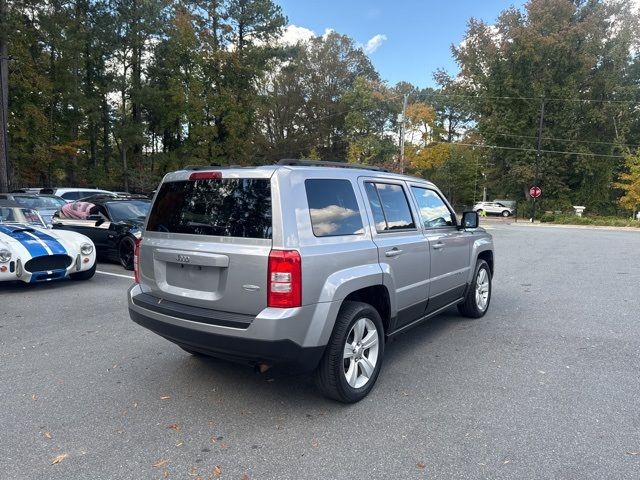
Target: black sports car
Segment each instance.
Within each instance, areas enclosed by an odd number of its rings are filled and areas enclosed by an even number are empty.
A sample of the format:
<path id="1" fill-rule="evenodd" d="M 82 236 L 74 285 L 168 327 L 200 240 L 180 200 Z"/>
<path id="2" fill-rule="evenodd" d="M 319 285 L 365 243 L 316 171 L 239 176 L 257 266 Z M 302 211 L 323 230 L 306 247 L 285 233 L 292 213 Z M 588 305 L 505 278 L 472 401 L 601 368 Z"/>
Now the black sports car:
<path id="1" fill-rule="evenodd" d="M 150 207 L 150 201 L 142 199 L 124 199 L 98 195 L 64 205 L 53 217 L 52 225 L 53 229 L 62 229 L 75 231 L 84 234 L 94 242 L 98 256 L 120 262 L 125 269 L 132 270 L 135 244 L 136 240 L 140 238 L 145 219 Z"/>

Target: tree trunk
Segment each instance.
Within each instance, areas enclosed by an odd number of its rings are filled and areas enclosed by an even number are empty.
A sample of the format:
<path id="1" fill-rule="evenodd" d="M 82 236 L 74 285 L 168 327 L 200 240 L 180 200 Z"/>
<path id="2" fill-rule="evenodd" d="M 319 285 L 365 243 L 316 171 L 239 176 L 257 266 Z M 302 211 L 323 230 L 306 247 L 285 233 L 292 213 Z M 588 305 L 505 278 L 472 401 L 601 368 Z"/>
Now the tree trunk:
<path id="1" fill-rule="evenodd" d="M 0 192 L 9 191 L 9 161 L 8 138 L 8 68 L 7 63 L 8 59 L 7 38 L 8 26 L 6 25 L 7 21 L 7 7 L 6 0 L 0 0 Z"/>
<path id="2" fill-rule="evenodd" d="M 110 151 L 109 128 L 109 107 L 107 102 L 107 98 L 106 94 L 103 94 L 102 99 L 102 138 L 103 146 L 102 155 L 103 167 L 105 176 L 108 176 L 109 170 L 109 162 L 111 151 Z"/>
<path id="3" fill-rule="evenodd" d="M 138 140 L 138 135 L 141 130 L 141 106 L 140 102 L 141 84 L 142 40 L 139 32 L 141 19 L 138 16 L 138 0 L 132 1 L 135 18 L 132 27 L 133 32 L 132 45 L 132 55 L 131 62 L 132 74 L 131 78 L 132 82 L 131 97 L 131 111 L 133 124 L 134 140 L 132 147 L 132 158 L 134 162 L 134 169 L 136 163 L 141 164 L 140 159 L 142 152 L 142 146 Z"/>

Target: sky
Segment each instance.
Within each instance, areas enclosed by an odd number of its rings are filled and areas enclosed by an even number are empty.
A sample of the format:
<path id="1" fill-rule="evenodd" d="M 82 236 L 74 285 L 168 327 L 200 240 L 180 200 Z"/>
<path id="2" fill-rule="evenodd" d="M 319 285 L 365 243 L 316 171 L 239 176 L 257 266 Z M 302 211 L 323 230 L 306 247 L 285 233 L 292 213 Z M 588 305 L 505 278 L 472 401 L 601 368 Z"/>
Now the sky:
<path id="1" fill-rule="evenodd" d="M 286 35 L 289 40 L 323 34 L 328 28 L 349 36 L 365 49 L 381 77 L 392 85 L 403 79 L 419 87 L 435 86 L 431 75 L 440 67 L 452 74 L 457 73 L 458 69 L 451 55 L 451 45 L 460 43 L 464 36 L 468 19 L 474 17 L 493 24 L 500 12 L 511 6 L 522 7 L 524 0 L 369 0 L 275 0 L 282 8 L 290 23 Z"/>

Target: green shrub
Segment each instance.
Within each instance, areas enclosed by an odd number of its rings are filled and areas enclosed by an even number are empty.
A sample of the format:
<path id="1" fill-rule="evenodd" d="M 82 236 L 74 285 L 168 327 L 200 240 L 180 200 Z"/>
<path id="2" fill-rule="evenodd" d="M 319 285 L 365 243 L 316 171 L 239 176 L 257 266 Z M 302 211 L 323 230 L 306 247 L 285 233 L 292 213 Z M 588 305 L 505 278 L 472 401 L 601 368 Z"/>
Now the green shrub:
<path id="1" fill-rule="evenodd" d="M 640 221 L 628 218 L 624 218 L 608 216 L 586 216 L 580 217 L 573 215 L 551 215 L 545 214 L 540 219 L 541 222 L 546 222 L 558 224 L 579 225 L 609 226 L 616 227 L 635 227 L 640 228 Z"/>

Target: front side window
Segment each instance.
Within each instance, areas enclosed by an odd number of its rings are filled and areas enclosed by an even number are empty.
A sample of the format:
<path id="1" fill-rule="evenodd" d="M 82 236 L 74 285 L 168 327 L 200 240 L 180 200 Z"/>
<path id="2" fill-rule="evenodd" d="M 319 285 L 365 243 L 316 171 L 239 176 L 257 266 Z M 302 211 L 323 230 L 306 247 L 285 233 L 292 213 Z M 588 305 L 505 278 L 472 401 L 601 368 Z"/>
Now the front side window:
<path id="1" fill-rule="evenodd" d="M 143 220 L 146 216 L 150 207 L 150 202 L 142 200 L 134 200 L 130 201 L 109 202 L 106 204 L 110 215 L 109 216 L 114 222 L 130 220 Z"/>
<path id="2" fill-rule="evenodd" d="M 435 191 L 424 188 L 412 186 L 411 188 L 417 202 L 422 221 L 425 228 L 434 228 L 451 226 L 455 226 L 452 213 L 441 198 Z"/>
<path id="3" fill-rule="evenodd" d="M 366 182 L 365 187 L 367 195 L 374 217 L 377 232 L 383 232 L 408 229 L 414 229 L 415 225 L 407 199 L 403 189 L 401 185 L 384 183 Z"/>
<path id="4" fill-rule="evenodd" d="M 351 235 L 363 233 L 363 224 L 352 184 L 349 180 L 327 179 L 309 179 L 305 181 L 305 186 L 313 232 L 316 237 Z"/>
<path id="5" fill-rule="evenodd" d="M 69 192 L 67 192 L 62 194 L 61 197 L 65 199 L 66 200 L 76 200 L 80 198 L 80 196 L 81 192 L 73 191 Z"/>

